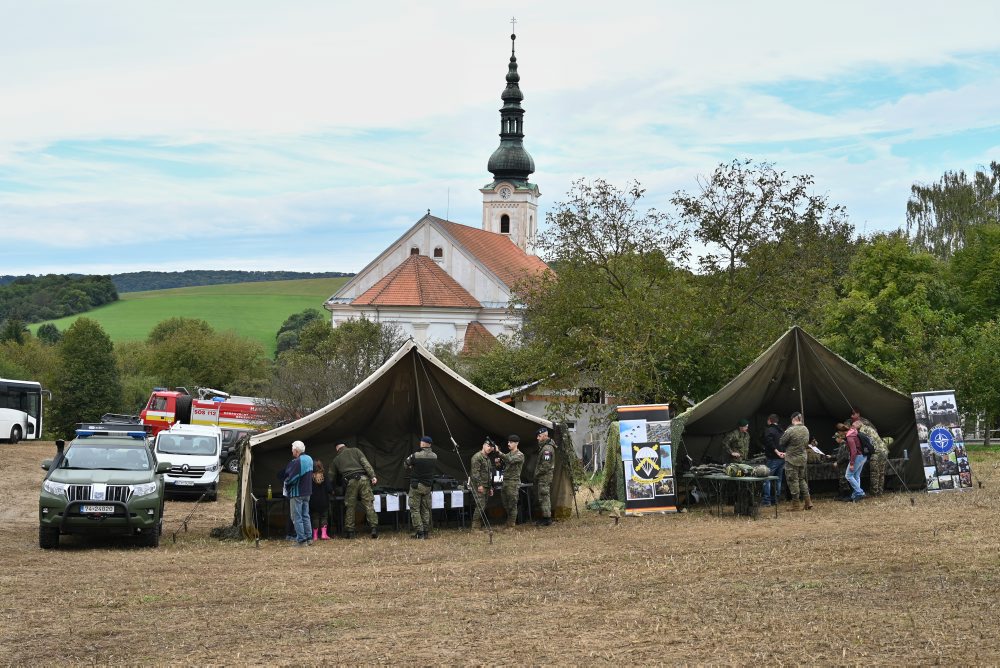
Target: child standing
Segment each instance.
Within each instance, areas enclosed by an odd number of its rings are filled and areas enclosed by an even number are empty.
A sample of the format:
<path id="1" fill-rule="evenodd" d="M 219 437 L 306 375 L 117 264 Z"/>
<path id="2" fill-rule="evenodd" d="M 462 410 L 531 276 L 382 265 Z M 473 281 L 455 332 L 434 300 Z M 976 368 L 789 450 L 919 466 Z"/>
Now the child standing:
<path id="1" fill-rule="evenodd" d="M 325 469 L 321 461 L 317 459 L 314 463 L 313 475 L 313 490 L 310 499 L 310 512 L 312 523 L 314 540 L 326 540 L 330 539 L 328 532 L 328 521 L 330 496 L 333 491 L 332 481 L 325 474 Z"/>

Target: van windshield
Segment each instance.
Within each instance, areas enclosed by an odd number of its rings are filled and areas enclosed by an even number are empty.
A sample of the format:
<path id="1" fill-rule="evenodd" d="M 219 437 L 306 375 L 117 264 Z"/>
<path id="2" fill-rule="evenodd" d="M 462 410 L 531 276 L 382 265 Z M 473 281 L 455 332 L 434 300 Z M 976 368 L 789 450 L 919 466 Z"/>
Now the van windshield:
<path id="1" fill-rule="evenodd" d="M 217 455 L 217 439 L 207 436 L 198 436 L 161 433 L 158 438 L 156 448 L 158 452 L 166 454 L 199 455 Z"/>

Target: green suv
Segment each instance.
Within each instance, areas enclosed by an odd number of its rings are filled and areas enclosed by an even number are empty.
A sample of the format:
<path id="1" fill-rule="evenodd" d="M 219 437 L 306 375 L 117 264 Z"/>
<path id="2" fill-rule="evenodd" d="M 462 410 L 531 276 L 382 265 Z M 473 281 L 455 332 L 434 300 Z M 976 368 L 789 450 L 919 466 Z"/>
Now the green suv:
<path id="1" fill-rule="evenodd" d="M 62 441 L 57 441 L 57 453 L 55 459 L 43 461 L 42 468 L 46 471 L 39 502 L 39 546 L 44 549 L 58 548 L 60 534 L 115 535 L 135 536 L 144 546 L 157 547 L 161 536 L 164 501 L 164 486 L 163 473 L 169 470 L 170 462 L 156 462 L 144 431 L 124 431 L 136 425 L 121 425 L 121 432 L 111 428 L 78 429 L 76 437 L 64 451 Z"/>

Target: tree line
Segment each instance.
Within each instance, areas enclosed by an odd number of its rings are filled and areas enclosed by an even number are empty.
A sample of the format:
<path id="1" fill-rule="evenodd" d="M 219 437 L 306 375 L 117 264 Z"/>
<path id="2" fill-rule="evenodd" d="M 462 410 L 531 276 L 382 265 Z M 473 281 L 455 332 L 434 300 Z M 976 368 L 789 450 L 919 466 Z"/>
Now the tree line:
<path id="1" fill-rule="evenodd" d="M 49 274 L 50 275 L 20 277 L 0 287 L 0 321 L 11 328 L 10 335 L 15 332 L 16 326 L 78 314 L 118 300 L 118 293 L 110 276 L 76 276 Z"/>

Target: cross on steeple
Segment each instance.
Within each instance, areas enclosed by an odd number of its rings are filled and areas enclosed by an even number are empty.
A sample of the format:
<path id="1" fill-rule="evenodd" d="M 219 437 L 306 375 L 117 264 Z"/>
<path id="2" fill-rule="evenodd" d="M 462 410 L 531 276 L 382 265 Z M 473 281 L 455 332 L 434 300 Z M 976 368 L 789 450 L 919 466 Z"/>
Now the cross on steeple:
<path id="1" fill-rule="evenodd" d="M 514 33 L 517 31 L 515 30 L 516 18 L 514 17 L 513 16 L 511 20 L 512 28 L 512 33 Z"/>

